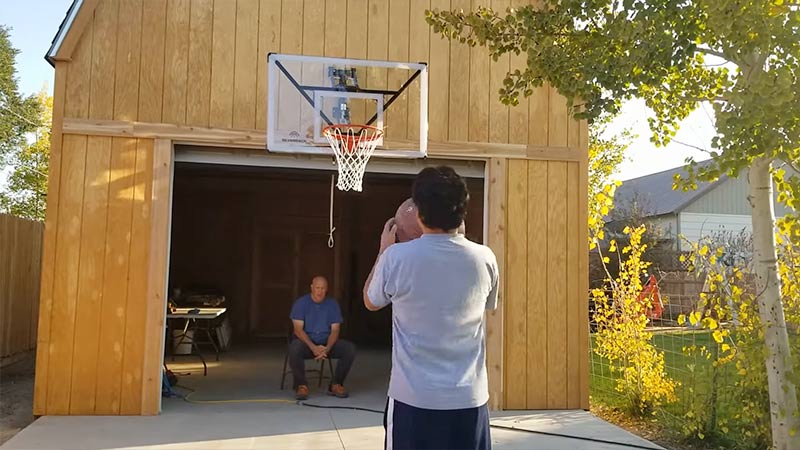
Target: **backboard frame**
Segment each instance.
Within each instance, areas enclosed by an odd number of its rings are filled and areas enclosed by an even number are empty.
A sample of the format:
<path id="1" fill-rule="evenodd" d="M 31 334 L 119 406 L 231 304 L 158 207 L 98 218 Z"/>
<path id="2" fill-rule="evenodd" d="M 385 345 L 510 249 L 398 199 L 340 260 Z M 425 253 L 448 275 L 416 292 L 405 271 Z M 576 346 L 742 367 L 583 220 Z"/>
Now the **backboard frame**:
<path id="1" fill-rule="evenodd" d="M 387 149 L 382 139 L 372 156 L 394 158 L 423 158 L 427 156 L 428 125 L 428 76 L 426 63 L 399 62 L 376 60 L 297 55 L 292 54 L 270 53 L 268 59 L 267 138 L 266 151 L 280 153 L 297 153 L 334 155 L 321 133 L 321 129 L 330 124 L 338 123 L 331 120 L 320 107 L 324 99 L 334 97 L 374 100 L 376 104 L 376 111 L 365 125 L 379 126 L 382 130 L 385 124 L 385 113 L 391 106 L 415 81 L 419 79 L 419 141 L 404 141 Z M 410 77 L 397 89 L 367 89 L 356 86 L 336 87 L 301 83 L 286 67 L 286 63 L 307 63 L 339 68 L 363 67 L 370 68 L 398 69 L 408 71 Z M 301 96 L 301 100 L 311 107 L 313 114 L 313 126 L 314 134 L 311 139 L 300 138 L 299 134 L 293 139 L 282 138 L 278 129 L 279 77 L 286 79 Z"/>
<path id="2" fill-rule="evenodd" d="M 327 97 L 337 97 L 341 95 L 341 92 L 316 90 L 314 94 L 314 143 L 327 145 L 327 139 L 322 134 L 322 129 L 326 126 L 332 124 L 328 122 L 324 123 L 324 114 L 321 110 L 321 106 L 324 102 L 323 99 Z M 356 92 L 348 93 L 349 98 L 371 99 L 376 102 L 377 110 L 375 119 L 363 125 L 374 126 L 382 130 L 384 127 L 384 113 L 385 109 L 384 100 L 384 95 L 379 93 Z M 383 136 L 377 140 L 378 146 L 383 145 Z"/>

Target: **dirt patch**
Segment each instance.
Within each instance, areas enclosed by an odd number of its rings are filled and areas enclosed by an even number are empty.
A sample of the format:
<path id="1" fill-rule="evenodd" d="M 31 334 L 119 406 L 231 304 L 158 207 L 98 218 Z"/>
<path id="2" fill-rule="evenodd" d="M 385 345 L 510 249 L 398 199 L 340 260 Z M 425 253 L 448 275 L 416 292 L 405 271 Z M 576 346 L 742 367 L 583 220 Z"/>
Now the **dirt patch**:
<path id="1" fill-rule="evenodd" d="M 19 360 L 0 369 L 0 446 L 7 441 L 34 420 L 32 409 L 34 385 L 35 352 L 31 351 L 20 357 Z"/>
<path id="2" fill-rule="evenodd" d="M 614 408 L 602 406 L 591 406 L 591 412 L 604 420 L 667 449 L 672 450 L 721 450 L 725 448 L 711 443 L 704 444 L 696 442 L 690 442 L 667 429 L 654 418 L 634 418 Z"/>

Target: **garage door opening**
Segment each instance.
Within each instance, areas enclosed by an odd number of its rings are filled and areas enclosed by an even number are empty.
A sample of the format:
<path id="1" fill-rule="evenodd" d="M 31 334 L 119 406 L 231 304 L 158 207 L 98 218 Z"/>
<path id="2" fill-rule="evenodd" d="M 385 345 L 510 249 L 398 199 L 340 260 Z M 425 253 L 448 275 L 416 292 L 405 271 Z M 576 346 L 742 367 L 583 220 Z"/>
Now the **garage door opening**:
<path id="1" fill-rule="evenodd" d="M 357 344 L 356 359 L 345 383 L 352 397 L 339 402 L 382 409 L 390 371 L 391 311 L 369 312 L 364 308 L 361 289 L 376 258 L 381 228 L 402 201 L 409 197 L 414 175 L 425 165 L 452 164 L 467 180 L 471 198 L 466 223 L 467 239 L 484 242 L 484 186 L 482 162 L 415 161 L 375 161 L 364 178 L 364 192 L 342 192 L 334 189 L 332 243 L 330 222 L 331 176 L 334 172 L 329 158 L 264 158 L 256 167 L 251 159 L 209 158 L 207 152 L 185 153 L 177 151 L 174 171 L 169 268 L 169 298 L 179 312 L 197 308 L 206 316 L 192 320 L 169 314 L 165 346 L 165 365 L 178 376 L 180 386 L 193 390 L 191 400 L 294 399 L 291 372 L 285 376 L 284 390 L 280 390 L 291 323 L 288 316 L 294 300 L 307 293 L 313 276 L 322 275 L 330 281 L 328 295 L 338 301 L 344 320 L 340 336 Z M 318 381 L 319 362 L 306 361 L 311 392 L 310 400 L 324 399 L 329 380 Z M 184 402 L 166 398 L 163 407 L 166 412 Z M 224 308 L 224 313 L 216 317 L 218 310 L 204 308 Z"/>

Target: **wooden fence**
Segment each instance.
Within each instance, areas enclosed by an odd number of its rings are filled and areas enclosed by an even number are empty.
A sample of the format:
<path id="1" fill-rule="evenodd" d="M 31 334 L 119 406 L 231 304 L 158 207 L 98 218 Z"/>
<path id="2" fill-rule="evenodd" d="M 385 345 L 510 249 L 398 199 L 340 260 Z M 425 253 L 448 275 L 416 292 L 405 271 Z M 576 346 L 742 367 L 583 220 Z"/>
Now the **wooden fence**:
<path id="1" fill-rule="evenodd" d="M 44 227 L 43 223 L 0 213 L 0 357 L 5 357 L 36 348 L 37 330 L 42 242 Z"/>

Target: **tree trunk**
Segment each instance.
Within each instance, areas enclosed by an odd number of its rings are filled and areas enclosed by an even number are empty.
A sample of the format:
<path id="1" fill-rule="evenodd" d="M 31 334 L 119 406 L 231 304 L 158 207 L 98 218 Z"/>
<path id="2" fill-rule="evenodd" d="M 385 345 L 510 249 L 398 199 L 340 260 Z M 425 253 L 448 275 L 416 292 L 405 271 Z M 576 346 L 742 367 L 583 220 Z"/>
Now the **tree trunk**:
<path id="1" fill-rule="evenodd" d="M 797 404 L 796 389 L 791 379 L 792 363 L 781 295 L 781 284 L 777 268 L 777 258 L 774 225 L 775 221 L 770 168 L 771 160 L 763 157 L 755 159 L 749 171 L 749 199 L 752 209 L 752 218 L 755 271 L 759 313 L 765 329 L 765 342 L 767 350 L 766 366 L 768 378 L 772 435 L 774 450 L 790 450 L 800 448 L 797 439 L 800 433 L 797 427 Z M 790 435 L 797 431 L 795 437 Z"/>

